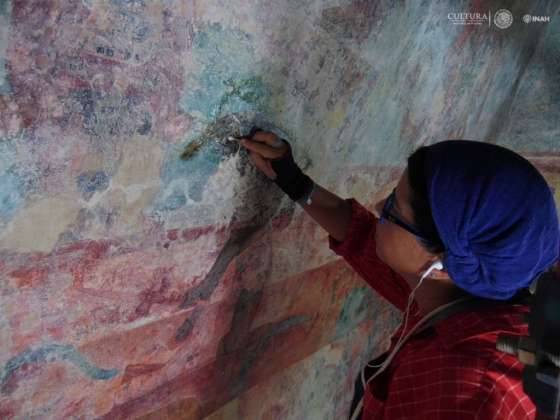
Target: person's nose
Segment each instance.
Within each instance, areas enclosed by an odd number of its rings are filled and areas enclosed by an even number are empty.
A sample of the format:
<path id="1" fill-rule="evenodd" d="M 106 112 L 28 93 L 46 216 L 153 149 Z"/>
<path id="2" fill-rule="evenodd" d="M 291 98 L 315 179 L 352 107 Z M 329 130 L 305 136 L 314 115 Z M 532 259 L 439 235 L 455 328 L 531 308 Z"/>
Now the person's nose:
<path id="1" fill-rule="evenodd" d="M 373 211 L 374 215 L 378 218 L 380 218 L 382 213 L 382 210 L 384 206 L 386 199 L 382 199 L 375 204 Z"/>

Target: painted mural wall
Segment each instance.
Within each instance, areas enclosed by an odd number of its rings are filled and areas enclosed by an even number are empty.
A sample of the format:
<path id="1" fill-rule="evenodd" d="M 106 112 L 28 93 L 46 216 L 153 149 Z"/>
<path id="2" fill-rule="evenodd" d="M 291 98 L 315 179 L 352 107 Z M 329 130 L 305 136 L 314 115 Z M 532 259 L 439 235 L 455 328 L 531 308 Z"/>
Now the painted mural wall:
<path id="1" fill-rule="evenodd" d="M 253 121 L 290 139 L 298 163 L 319 184 L 343 197 L 353 197 L 370 207 L 386 184 L 399 178 L 407 155 L 420 145 L 450 138 L 485 140 L 509 146 L 533 158 L 557 190 L 560 183 L 558 107 L 560 103 L 560 27 L 556 1 L 449 1 L 411 2 L 342 0 L 316 1 L 271 0 L 257 1 L 92 0 L 40 1 L 0 0 L 0 418 L 307 419 L 338 419 L 346 417 L 358 368 L 383 350 L 400 316 L 328 248 L 326 233 L 253 167 L 244 151 L 222 140 L 225 132 L 245 130 Z M 516 20 L 510 28 L 453 25 L 447 18 L 449 12 L 492 11 L 505 6 L 515 14 L 551 15 L 551 23 L 528 25 Z M 180 158 L 186 148 L 192 150 L 187 159 Z"/>

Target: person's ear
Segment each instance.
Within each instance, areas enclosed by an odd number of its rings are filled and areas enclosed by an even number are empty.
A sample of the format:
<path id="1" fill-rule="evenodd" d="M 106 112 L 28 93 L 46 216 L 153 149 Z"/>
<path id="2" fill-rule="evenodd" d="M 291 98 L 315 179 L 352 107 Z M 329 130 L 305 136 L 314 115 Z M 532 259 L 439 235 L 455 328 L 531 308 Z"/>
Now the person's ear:
<path id="1" fill-rule="evenodd" d="M 428 276 L 428 277 L 439 280 L 451 280 L 451 279 L 448 273 L 445 269 L 440 270 L 436 269 L 434 269 Z"/>
<path id="2" fill-rule="evenodd" d="M 438 280 L 451 280 L 449 275 L 445 268 L 440 268 L 442 269 L 434 268 L 427 277 L 430 278 Z M 437 262 L 441 262 L 441 261 L 440 257 L 436 257 L 427 262 L 423 268 L 423 272 L 424 272 L 430 268 L 433 264 Z"/>

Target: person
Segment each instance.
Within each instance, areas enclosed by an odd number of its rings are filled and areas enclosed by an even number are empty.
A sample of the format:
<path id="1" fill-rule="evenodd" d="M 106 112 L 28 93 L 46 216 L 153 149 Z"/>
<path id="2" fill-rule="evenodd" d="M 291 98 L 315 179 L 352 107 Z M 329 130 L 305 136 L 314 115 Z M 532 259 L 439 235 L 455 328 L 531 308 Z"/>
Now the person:
<path id="1" fill-rule="evenodd" d="M 342 199 L 317 184 L 295 164 L 290 143 L 270 131 L 254 130 L 240 141 L 255 166 L 277 185 L 327 232 L 330 249 L 345 259 L 373 289 L 403 312 L 403 323 L 392 337 L 389 350 L 366 365 L 357 377 L 349 417 L 365 419 L 528 419 L 536 416 L 535 405 L 522 390 L 522 365 L 516 357 L 496 350 L 497 334 L 528 335 L 528 328 L 523 316 L 529 312 L 525 298 L 529 287 L 558 261 L 560 240 L 558 219 L 552 192 L 539 172 L 525 159 L 511 150 L 490 143 L 462 140 L 447 140 L 420 148 L 411 155 L 395 189 L 387 198 L 377 203 L 372 213 L 353 198 Z"/>

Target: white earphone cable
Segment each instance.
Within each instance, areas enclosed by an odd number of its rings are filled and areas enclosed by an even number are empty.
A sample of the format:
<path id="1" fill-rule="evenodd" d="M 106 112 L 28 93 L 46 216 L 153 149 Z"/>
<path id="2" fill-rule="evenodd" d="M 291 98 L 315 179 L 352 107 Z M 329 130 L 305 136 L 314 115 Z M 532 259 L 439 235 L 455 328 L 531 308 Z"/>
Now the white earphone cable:
<path id="1" fill-rule="evenodd" d="M 420 326 L 424 324 L 427 320 L 448 308 L 462 301 L 470 299 L 470 297 L 463 297 L 441 306 L 435 309 L 426 315 L 405 335 L 408 318 L 408 314 L 415 292 L 422 283 L 425 278 L 435 269 L 441 270 L 443 268 L 442 263 L 438 261 L 430 266 L 430 267 L 422 276 L 418 284 L 413 290 L 409 296 L 407 307 L 405 311 L 404 324 L 401 334 L 391 354 L 379 365 L 372 365 L 368 363 L 367 366 L 372 367 L 379 367 L 375 374 L 370 377 L 366 383 L 365 378 L 365 368 L 361 370 L 361 379 L 364 390 L 365 391 L 367 384 L 385 370 L 389 365 L 394 357 L 401 347 Z M 351 420 L 357 420 L 359 414 L 363 405 L 363 396 L 354 411 Z"/>

